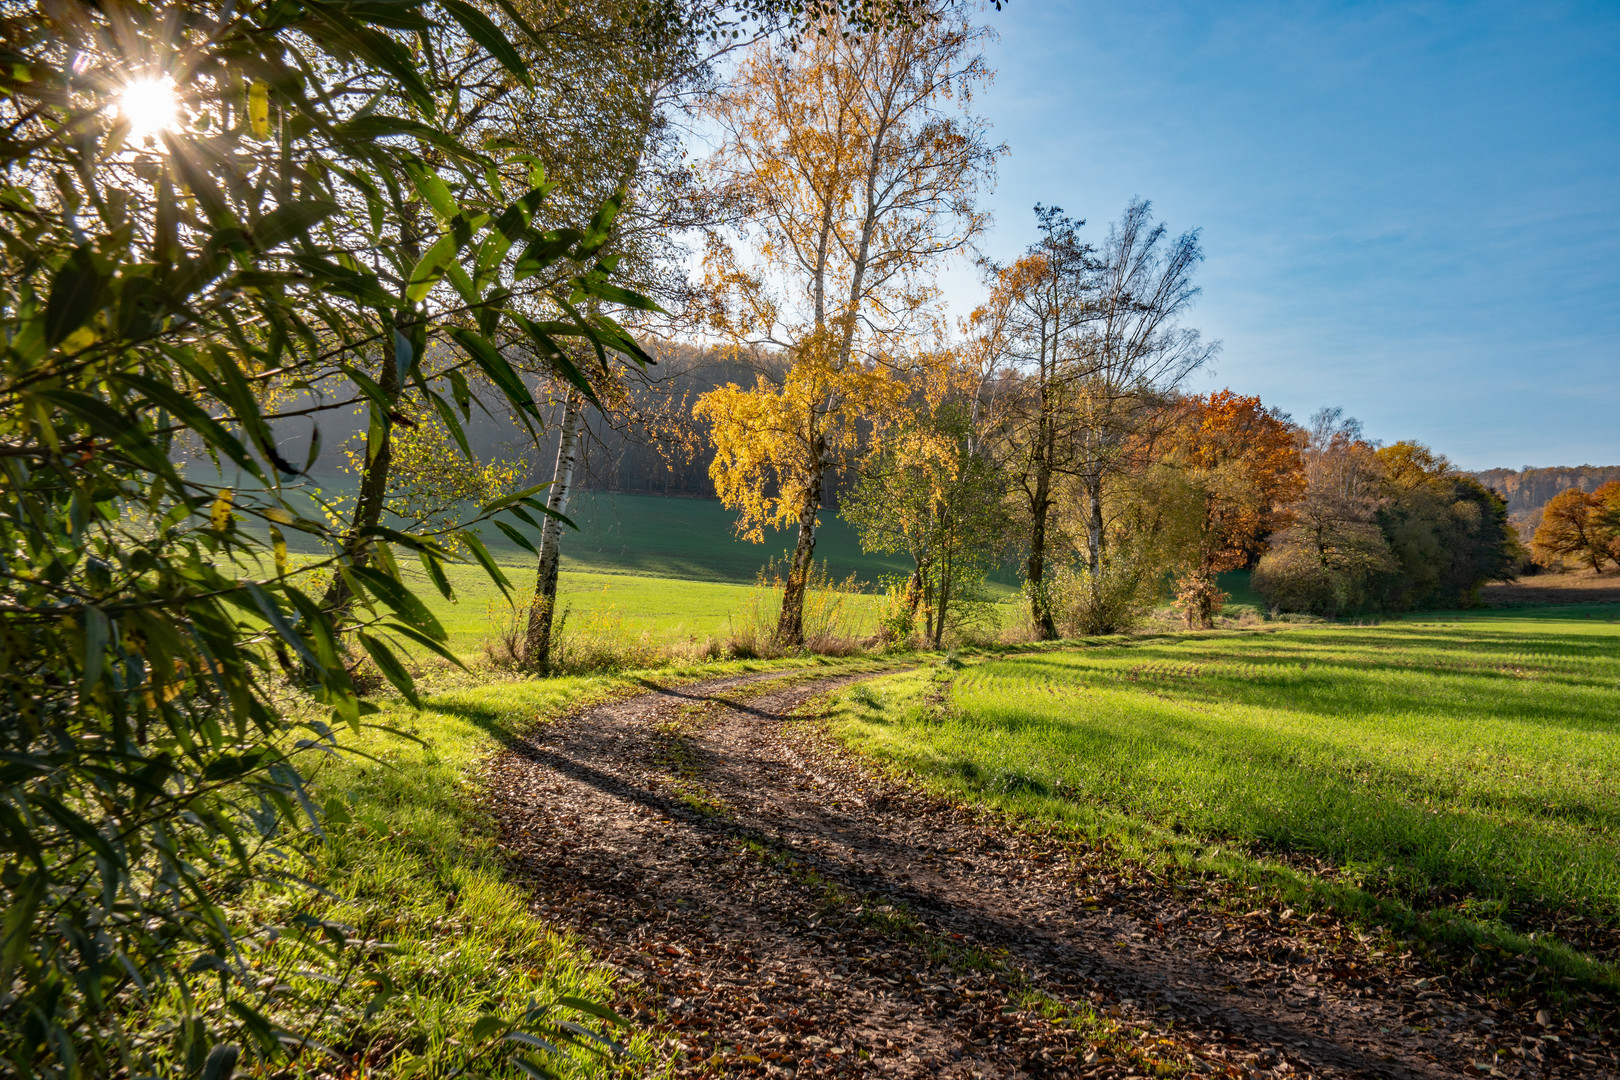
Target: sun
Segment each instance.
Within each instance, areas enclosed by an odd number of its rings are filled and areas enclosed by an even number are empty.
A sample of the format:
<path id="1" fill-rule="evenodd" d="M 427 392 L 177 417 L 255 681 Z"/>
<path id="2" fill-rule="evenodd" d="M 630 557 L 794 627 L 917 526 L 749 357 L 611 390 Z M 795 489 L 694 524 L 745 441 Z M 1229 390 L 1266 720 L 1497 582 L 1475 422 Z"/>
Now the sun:
<path id="1" fill-rule="evenodd" d="M 175 128 L 179 120 L 179 102 L 172 77 L 165 76 L 160 78 L 146 77 L 134 79 L 125 85 L 119 95 L 119 114 L 130 126 L 130 139 L 137 143 L 143 143 Z"/>

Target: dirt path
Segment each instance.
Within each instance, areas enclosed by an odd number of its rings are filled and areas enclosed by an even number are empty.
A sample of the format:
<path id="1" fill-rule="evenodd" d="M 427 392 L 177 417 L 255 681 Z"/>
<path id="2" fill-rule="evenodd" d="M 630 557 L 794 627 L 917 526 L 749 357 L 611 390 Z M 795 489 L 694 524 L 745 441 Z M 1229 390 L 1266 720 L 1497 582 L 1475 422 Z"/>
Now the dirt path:
<path id="1" fill-rule="evenodd" d="M 1024 1077 L 1152 1075 L 1161 1069 L 1228 1076 L 1615 1076 L 1613 1051 L 1478 998 L 1418 970 L 1409 958 L 1383 957 L 1340 925 L 1261 910 L 1235 918 L 1170 887 L 1126 883 L 1088 865 L 1087 853 L 1010 831 L 987 813 L 950 805 L 880 778 L 791 715 L 812 698 L 863 676 L 823 676 L 794 683 L 758 675 L 650 691 L 546 728 L 499 759 L 491 777 L 506 847 L 546 917 L 577 930 L 610 964 L 649 988 L 641 1019 L 657 1016 L 679 1045 L 674 1071 L 687 1075 Z"/>

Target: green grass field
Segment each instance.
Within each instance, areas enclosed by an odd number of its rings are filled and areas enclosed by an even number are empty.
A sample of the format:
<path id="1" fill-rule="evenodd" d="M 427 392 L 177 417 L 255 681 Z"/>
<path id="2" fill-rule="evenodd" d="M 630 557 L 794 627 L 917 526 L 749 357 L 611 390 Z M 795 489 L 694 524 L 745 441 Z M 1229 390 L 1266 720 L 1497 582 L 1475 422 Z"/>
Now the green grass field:
<path id="1" fill-rule="evenodd" d="M 718 501 L 584 492 L 577 497 L 571 517 L 580 528 L 564 531 L 559 614 L 567 611 L 569 628 L 586 635 L 643 637 L 672 644 L 728 638 L 739 621 L 753 618 L 757 605 L 770 606 L 768 591 L 755 588 L 760 573 L 772 559 L 783 560 L 791 551 L 791 537 L 779 531 L 761 546 L 738 539 L 733 530 L 734 517 Z M 444 601 L 409 557 L 400 556 L 401 568 L 449 632 L 451 649 L 463 657 L 477 657 L 511 614 L 499 590 L 475 564 L 449 568 L 457 599 Z M 880 583 L 911 572 L 905 556 L 863 553 L 853 529 L 832 511 L 826 511 L 818 531 L 817 556 L 835 582 L 851 578 L 870 595 L 845 600 L 846 630 L 859 637 L 875 631 Z M 508 575 L 520 600 L 533 590 L 535 557 L 492 528 L 482 530 L 487 546 Z M 1003 626 L 1014 618 L 1018 576 L 1011 565 L 998 569 L 989 582 L 989 595 L 1005 605 L 999 616 Z M 1247 571 L 1220 575 L 1222 587 L 1230 593 L 1230 615 L 1264 607 L 1249 588 Z M 289 545 L 299 551 L 299 533 L 290 533 Z"/>
<path id="2" fill-rule="evenodd" d="M 751 585 L 618 573 L 565 570 L 560 574 L 558 616 L 564 631 L 599 638 L 645 638 L 666 644 L 729 638 L 734 629 L 754 616 L 756 609 L 771 612 L 774 592 Z M 485 641 L 495 638 L 513 616 L 513 608 L 479 566 L 450 566 L 447 573 L 455 592 L 455 601 L 444 600 L 417 565 L 401 561 L 401 573 L 445 626 L 451 650 L 463 657 L 479 657 Z M 844 623 L 849 632 L 863 637 L 875 631 L 879 597 L 871 593 L 843 596 Z M 533 592 L 535 569 L 531 564 L 504 563 L 502 568 L 512 583 L 514 597 L 524 606 Z"/>
<path id="3" fill-rule="evenodd" d="M 1260 876 L 1268 856 L 1308 855 L 1331 863 L 1333 882 L 1295 880 L 1290 887 L 1365 909 L 1369 918 L 1521 942 L 1523 933 L 1553 931 L 1567 946 L 1548 946 L 1592 977 L 1613 979 L 1615 958 L 1582 943 L 1620 921 L 1620 605 L 1587 605 L 1500 613 L 1443 614 L 1366 627 L 1325 626 L 1146 638 L 992 659 L 974 666 L 893 677 L 847 695 L 835 728 L 849 743 L 956 792 L 1117 839 L 1134 851 Z"/>

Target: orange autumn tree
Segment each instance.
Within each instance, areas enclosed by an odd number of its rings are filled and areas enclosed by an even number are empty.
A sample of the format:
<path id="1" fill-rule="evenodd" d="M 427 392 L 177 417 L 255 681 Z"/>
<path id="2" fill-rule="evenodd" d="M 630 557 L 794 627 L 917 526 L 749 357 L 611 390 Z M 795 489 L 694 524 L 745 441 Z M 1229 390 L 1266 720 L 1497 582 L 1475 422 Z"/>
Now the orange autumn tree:
<path id="1" fill-rule="evenodd" d="M 738 236 L 710 235 L 705 260 L 711 326 L 747 355 L 773 354 L 788 361 L 785 372 L 763 371 L 751 388 L 731 384 L 704 395 L 695 411 L 709 422 L 717 453 L 710 470 L 724 504 L 738 512 L 738 532 L 759 542 L 766 526 L 796 525 L 798 535 L 784 590 L 777 640 L 792 647 L 803 643 L 803 610 L 826 474 L 854 464 L 864 440 L 879 430 L 907 393 L 897 378 L 918 337 L 937 329 L 935 272 L 941 260 L 963 249 L 985 226 L 975 196 L 991 175 L 999 148 L 989 145 L 983 122 L 967 111 L 974 88 L 989 74 L 979 48 L 987 32 L 969 23 L 966 6 L 946 3 L 912 13 L 913 21 L 855 34 L 835 19 L 789 48 L 759 42 L 742 60 L 731 86 L 710 109 L 723 138 L 709 165 L 715 183 L 746 223 Z"/>
<path id="2" fill-rule="evenodd" d="M 1611 481 L 1589 493 L 1571 487 L 1554 496 L 1543 509 L 1542 520 L 1533 537 L 1532 548 L 1539 562 L 1553 566 L 1567 556 L 1586 562 L 1595 573 L 1601 573 L 1606 562 L 1620 563 L 1620 481 Z"/>
<path id="3" fill-rule="evenodd" d="M 1227 389 L 1206 397 L 1194 396 L 1181 401 L 1167 461 L 1179 480 L 1184 541 L 1176 581 L 1177 604 L 1190 627 L 1209 628 L 1227 595 L 1218 587 L 1216 574 L 1248 565 L 1259 553 L 1266 537 L 1292 523 L 1287 508 L 1303 492 L 1304 480 L 1295 428 L 1286 415 L 1263 405 L 1259 397 L 1238 395 Z"/>

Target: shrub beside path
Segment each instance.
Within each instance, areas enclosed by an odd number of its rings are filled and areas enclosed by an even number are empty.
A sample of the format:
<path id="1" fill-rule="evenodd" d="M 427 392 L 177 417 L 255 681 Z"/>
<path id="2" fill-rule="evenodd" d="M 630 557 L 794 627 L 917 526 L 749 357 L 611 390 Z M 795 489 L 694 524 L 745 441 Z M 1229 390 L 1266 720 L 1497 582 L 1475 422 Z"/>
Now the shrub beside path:
<path id="1" fill-rule="evenodd" d="M 871 674 L 768 674 L 649 689 L 543 728 L 502 755 L 491 768 L 490 792 L 514 872 L 532 888 L 537 911 L 580 934 L 640 995 L 617 1006 L 667 1035 L 675 1075 L 978 1077 L 1209 1075 L 1263 1077 L 1620 1076 L 1612 1049 L 1591 1042 L 1547 1012 L 1528 1018 L 1456 975 L 1423 970 L 1412 956 L 1386 955 L 1335 920 L 1259 910 L 1238 917 L 1189 887 L 1087 866 L 1084 849 L 1011 828 L 989 811 L 949 804 L 882 775 L 821 736 L 799 713 L 818 696 Z"/>

